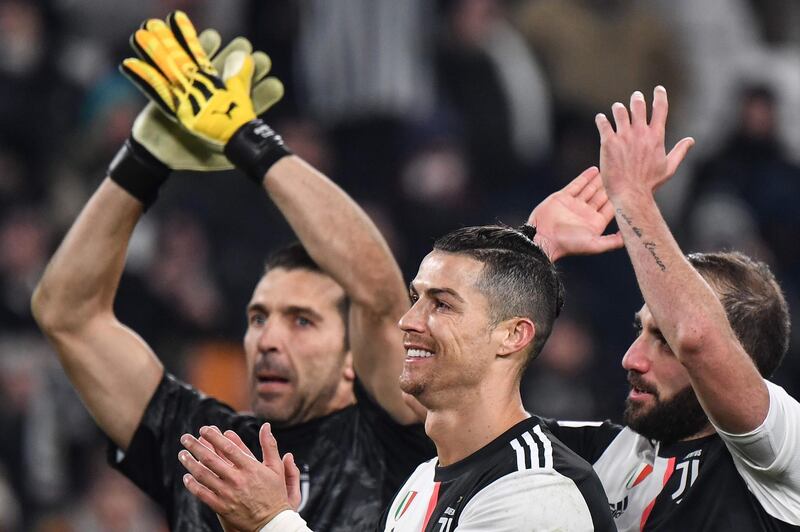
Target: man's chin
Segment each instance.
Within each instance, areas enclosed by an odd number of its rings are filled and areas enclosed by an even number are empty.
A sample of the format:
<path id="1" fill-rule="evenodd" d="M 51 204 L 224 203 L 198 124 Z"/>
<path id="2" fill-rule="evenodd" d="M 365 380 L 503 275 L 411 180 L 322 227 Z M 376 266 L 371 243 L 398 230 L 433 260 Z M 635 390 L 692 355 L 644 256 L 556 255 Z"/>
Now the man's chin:
<path id="1" fill-rule="evenodd" d="M 699 433 L 708 426 L 709 422 L 692 388 L 688 386 L 669 400 L 663 401 L 656 399 L 648 405 L 641 401 L 627 400 L 623 418 L 626 425 L 636 432 L 649 439 L 659 441 L 663 444 L 669 444 L 689 438 Z"/>

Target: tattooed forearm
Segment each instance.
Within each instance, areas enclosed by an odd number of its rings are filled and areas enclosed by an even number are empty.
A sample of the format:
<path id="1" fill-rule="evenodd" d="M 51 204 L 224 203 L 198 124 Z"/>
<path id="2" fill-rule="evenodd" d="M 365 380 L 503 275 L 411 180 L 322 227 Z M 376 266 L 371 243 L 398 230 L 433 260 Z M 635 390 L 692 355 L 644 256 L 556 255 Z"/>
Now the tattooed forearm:
<path id="1" fill-rule="evenodd" d="M 655 242 L 649 241 L 644 242 L 644 247 L 650 252 L 656 263 L 662 272 L 666 271 L 666 266 L 656 253 L 656 246 Z"/>
<path id="2" fill-rule="evenodd" d="M 662 272 L 666 271 L 666 266 L 657 254 L 656 252 L 657 244 L 651 241 L 646 241 L 642 244 L 649 252 Z M 626 214 L 620 209 L 616 209 L 616 213 L 623 219 L 636 235 L 641 239 L 643 235 L 643 231 L 638 227 L 634 225 L 631 217 Z"/>
<path id="3" fill-rule="evenodd" d="M 638 237 L 641 238 L 643 233 L 641 229 L 633 225 L 632 218 L 625 214 L 621 209 L 617 209 L 616 211 L 624 220 L 631 228 Z"/>

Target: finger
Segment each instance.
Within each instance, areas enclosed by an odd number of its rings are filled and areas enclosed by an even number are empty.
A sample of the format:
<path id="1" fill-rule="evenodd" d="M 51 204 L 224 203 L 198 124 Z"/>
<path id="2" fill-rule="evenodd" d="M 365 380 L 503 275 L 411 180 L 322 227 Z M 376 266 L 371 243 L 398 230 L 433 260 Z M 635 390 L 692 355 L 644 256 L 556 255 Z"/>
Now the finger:
<path id="1" fill-rule="evenodd" d="M 189 492 L 190 492 L 213 510 L 218 513 L 224 510 L 224 505 L 217 495 L 201 483 L 194 477 L 190 474 L 185 474 L 183 477 L 183 482 Z"/>
<path id="2" fill-rule="evenodd" d="M 241 439 L 237 433 L 231 430 L 224 431 L 224 436 L 233 442 L 243 452 L 247 454 L 255 460 L 255 456 L 249 448 Z"/>
<path id="3" fill-rule="evenodd" d="M 643 94 L 639 91 L 635 91 L 632 95 L 630 100 L 631 122 L 633 126 L 637 127 L 646 126 L 647 124 L 647 112 L 646 103 Z"/>
<path id="4" fill-rule="evenodd" d="M 185 77 L 182 71 L 176 63 L 167 47 L 162 43 L 160 38 L 152 31 L 148 29 L 138 29 L 132 37 L 131 43 L 134 48 L 141 57 L 157 69 L 171 84 L 176 85 L 185 86 L 187 82 Z M 152 28 L 160 32 L 164 26 L 163 21 L 152 19 L 145 23 L 148 28 Z"/>
<path id="5" fill-rule="evenodd" d="M 174 117 L 175 113 L 176 105 L 171 87 L 167 79 L 155 68 L 148 63 L 140 59 L 132 58 L 124 59 L 120 66 L 120 71 L 151 101 L 157 104 L 165 114 Z"/>
<path id="6" fill-rule="evenodd" d="M 598 211 L 606 222 L 607 225 L 615 216 L 615 210 L 613 204 L 610 202 L 606 202 Z"/>
<path id="7" fill-rule="evenodd" d="M 244 468 L 252 464 L 252 459 L 241 451 L 235 443 L 221 433 L 217 427 L 202 427 L 200 430 L 201 435 L 211 442 L 219 455 L 229 461 L 237 468 Z"/>
<path id="8" fill-rule="evenodd" d="M 210 28 L 202 31 L 198 38 L 201 46 L 208 57 L 215 57 L 215 54 L 219 51 L 221 44 L 221 37 L 218 31 Z"/>
<path id="9" fill-rule="evenodd" d="M 257 51 L 252 54 L 254 64 L 253 83 L 255 84 L 263 79 L 269 72 L 272 66 L 271 58 L 265 53 L 261 51 Z"/>
<path id="10" fill-rule="evenodd" d="M 622 248 L 624 244 L 622 236 L 619 232 L 612 234 L 593 237 L 591 246 L 594 254 L 604 253 L 612 250 Z"/>
<path id="11" fill-rule="evenodd" d="M 660 131 L 665 131 L 668 112 L 668 103 L 667 94 L 665 88 L 659 85 L 654 90 L 652 114 L 650 123 L 651 127 L 656 128 Z"/>
<path id="12" fill-rule="evenodd" d="M 598 113 L 595 117 L 596 125 L 602 142 L 611 137 L 615 133 L 607 117 L 602 113 Z"/>
<path id="13" fill-rule="evenodd" d="M 695 142 L 692 137 L 686 137 L 678 142 L 672 149 L 667 156 L 667 167 L 665 177 L 657 183 L 660 185 L 674 175 L 680 165 L 685 158 L 691 148 L 694 146 Z"/>
<path id="14" fill-rule="evenodd" d="M 230 459 L 226 460 L 227 456 L 218 456 L 216 452 L 210 448 L 205 446 L 199 440 L 188 434 L 184 434 L 180 440 L 181 444 L 190 452 L 194 459 L 200 462 L 220 478 L 224 479 L 229 478 L 233 475 L 235 463 Z M 219 445 L 215 442 L 205 432 L 204 437 L 210 441 L 215 448 L 219 448 Z M 229 463 L 233 462 L 233 466 Z"/>
<path id="15" fill-rule="evenodd" d="M 189 473 L 202 485 L 216 494 L 220 494 L 224 488 L 224 481 L 202 462 L 198 460 L 187 450 L 181 450 L 178 454 L 178 458 L 180 462 Z"/>
<path id="16" fill-rule="evenodd" d="M 274 77 L 267 77 L 255 85 L 252 90 L 252 97 L 254 110 L 257 115 L 261 115 L 278 102 L 284 96 L 284 87 L 281 81 Z"/>
<path id="17" fill-rule="evenodd" d="M 197 439 L 202 444 L 215 453 L 230 466 L 235 465 L 226 458 L 216 449 L 212 443 L 208 441 L 205 437 L 201 436 Z"/>
<path id="18" fill-rule="evenodd" d="M 294 510 L 297 510 L 301 501 L 302 495 L 300 485 L 300 472 L 294 460 L 292 453 L 286 453 L 283 458 L 283 463 L 285 474 L 285 482 L 287 490 L 288 499 L 290 504 Z"/>
<path id="19" fill-rule="evenodd" d="M 239 51 L 246 54 L 251 54 L 253 50 L 251 42 L 246 38 L 239 36 L 230 41 L 213 59 L 213 64 L 219 73 L 224 69 L 225 62 L 232 52 Z"/>
<path id="20" fill-rule="evenodd" d="M 589 200 L 588 202 L 591 207 L 598 211 L 608 202 L 608 197 L 604 188 L 605 187 L 600 186 Z"/>
<path id="21" fill-rule="evenodd" d="M 207 72 L 216 73 L 198 38 L 196 30 L 193 24 L 189 18 L 183 11 L 178 10 L 169 14 L 167 18 L 167 25 L 174 39 L 180 46 L 183 51 L 203 70 Z"/>
<path id="22" fill-rule="evenodd" d="M 599 169 L 595 166 L 591 166 L 585 170 L 566 185 L 563 190 L 571 196 L 577 197 L 583 189 L 585 187 L 599 174 Z"/>
<path id="23" fill-rule="evenodd" d="M 269 423 L 264 423 L 259 432 L 259 441 L 262 449 L 263 461 L 262 459 L 264 465 L 283 476 L 282 465 L 282 461 L 278 450 L 277 443 L 271 432 L 271 428 Z"/>
<path id="24" fill-rule="evenodd" d="M 627 110 L 623 104 L 619 102 L 617 102 L 612 105 L 612 114 L 614 118 L 615 124 L 615 129 L 617 133 L 620 133 L 629 129 L 630 129 L 630 119 Z"/>
<path id="25" fill-rule="evenodd" d="M 578 199 L 584 202 L 588 202 L 595 194 L 602 185 L 602 181 L 596 177 L 590 181 L 578 195 Z"/>
<path id="26" fill-rule="evenodd" d="M 222 78 L 227 88 L 232 91 L 239 90 L 243 93 L 249 96 L 255 65 L 252 55 L 239 52 L 233 52 L 228 57 L 225 62 Z"/>

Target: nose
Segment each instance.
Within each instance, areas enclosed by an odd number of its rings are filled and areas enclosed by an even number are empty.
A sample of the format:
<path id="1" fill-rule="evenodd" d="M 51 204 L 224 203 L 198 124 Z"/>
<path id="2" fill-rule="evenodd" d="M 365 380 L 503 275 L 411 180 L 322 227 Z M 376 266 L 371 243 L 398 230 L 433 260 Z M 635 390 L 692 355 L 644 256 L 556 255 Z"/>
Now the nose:
<path id="1" fill-rule="evenodd" d="M 400 329 L 406 332 L 417 332 L 421 333 L 425 331 L 425 322 L 420 307 L 419 301 L 417 301 L 401 318 L 398 323 Z"/>
<path id="2" fill-rule="evenodd" d="M 267 352 L 279 349 L 284 339 L 284 332 L 278 320 L 274 318 L 271 318 L 266 321 L 258 335 L 258 341 L 257 345 L 260 352 Z"/>
<path id="3" fill-rule="evenodd" d="M 650 367 L 650 361 L 646 352 L 647 346 L 640 335 L 631 345 L 623 357 L 622 362 L 622 367 L 629 371 L 634 371 L 638 373 L 646 373 Z"/>

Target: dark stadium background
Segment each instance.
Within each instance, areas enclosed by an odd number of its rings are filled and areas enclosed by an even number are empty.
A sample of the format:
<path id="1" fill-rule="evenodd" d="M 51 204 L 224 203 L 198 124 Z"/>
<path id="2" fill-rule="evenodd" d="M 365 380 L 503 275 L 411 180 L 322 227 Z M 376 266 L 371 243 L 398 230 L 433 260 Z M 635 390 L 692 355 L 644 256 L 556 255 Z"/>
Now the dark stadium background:
<path id="1" fill-rule="evenodd" d="M 459 225 L 493 222 L 523 224 L 532 206 L 597 160 L 598 140 L 592 117 L 640 88 L 649 98 L 656 83 L 669 89 L 671 109 L 668 131 L 673 140 L 692 135 L 698 143 L 678 175 L 659 193 L 658 200 L 684 250 L 740 249 L 769 262 L 783 286 L 798 324 L 800 275 L 800 4 L 795 0 L 439 0 L 196 0 L 105 2 L 101 0 L 0 1 L 0 531 L 152 531 L 164 526 L 143 497 L 104 463 L 103 440 L 77 398 L 27 309 L 31 292 L 54 248 L 100 179 L 145 101 L 115 69 L 128 54 L 127 38 L 145 17 L 162 17 L 175 8 L 186 10 L 200 28 L 217 27 L 225 40 L 242 33 L 273 57 L 274 71 L 287 85 L 285 100 L 264 117 L 297 153 L 333 178 L 370 212 L 391 244 L 408 279 L 436 236 Z M 174 175 L 136 231 L 118 301 L 118 314 L 149 341 L 168 367 L 206 391 L 246 408 L 240 350 L 245 305 L 269 250 L 292 239 L 285 223 L 260 190 L 235 173 Z M 545 351 L 525 378 L 526 404 L 533 412 L 562 418 L 619 420 L 627 385 L 619 362 L 633 336 L 632 316 L 642 302 L 624 251 L 598 257 L 565 259 L 559 266 L 567 285 L 567 304 Z M 800 392 L 800 344 L 796 331 L 789 355 L 774 379 L 797 397 Z"/>

